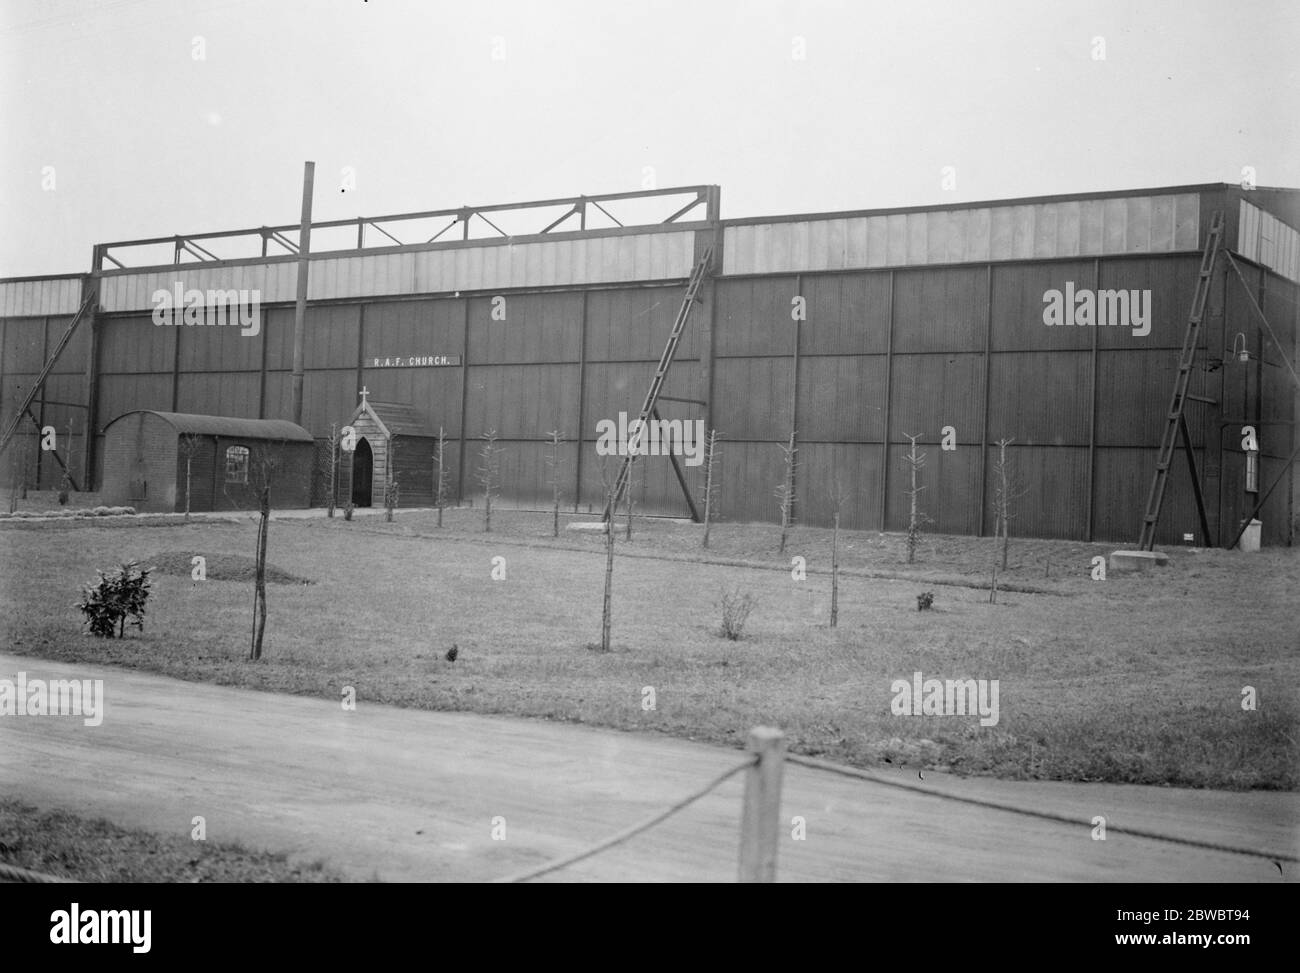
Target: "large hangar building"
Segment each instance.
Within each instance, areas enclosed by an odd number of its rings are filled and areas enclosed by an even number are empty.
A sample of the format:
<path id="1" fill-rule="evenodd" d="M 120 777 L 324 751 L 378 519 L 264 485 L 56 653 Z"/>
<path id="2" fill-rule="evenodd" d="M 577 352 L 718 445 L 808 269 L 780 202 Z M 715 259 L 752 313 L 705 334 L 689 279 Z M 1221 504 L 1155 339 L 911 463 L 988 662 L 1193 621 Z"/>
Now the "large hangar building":
<path id="1" fill-rule="evenodd" d="M 0 424 L 10 425 L 80 308 L 85 310 L 3 456 L 3 484 L 57 485 L 63 471 L 39 447 L 39 429 L 53 427 L 79 486 L 98 487 L 106 465 L 104 428 L 137 410 L 297 422 L 319 441 L 357 414 L 364 398 L 397 413 L 421 433 L 403 455 L 409 477 L 432 475 L 420 451 L 442 430 L 453 495 L 473 495 L 480 435 L 497 435 L 502 499 L 524 505 L 549 501 L 545 445 L 553 429 L 567 437 L 561 462 L 568 506 L 601 509 L 600 423 L 638 415 L 697 263 L 712 254 L 658 402 L 662 418 L 701 421 L 720 435 L 720 510 L 724 520 L 777 521 L 784 443 L 796 436 L 796 523 L 828 525 L 833 491 L 847 492 L 843 523 L 852 528 L 904 529 L 907 436 L 917 434 L 926 453 L 924 508 L 937 532 L 984 534 L 993 531 L 995 444 L 1004 439 L 1016 482 L 1015 534 L 1132 543 L 1141 528 L 1210 228 L 1221 213 L 1223 251 L 1213 269 L 1184 412 L 1197 474 L 1175 453 L 1157 543 L 1228 544 L 1259 500 L 1264 544 L 1295 544 L 1300 523 L 1297 357 L 1300 310 L 1300 191 L 1211 184 L 940 206 L 722 220 L 718 186 L 704 186 L 314 223 L 309 254 L 301 417 L 292 409 L 295 300 L 300 260 L 297 225 L 97 245 L 89 274 L 0 280 Z M 632 487 L 641 510 L 684 516 L 688 508 L 671 463 L 653 455 L 637 461 Z M 703 490 L 703 466 L 682 463 L 681 471 L 694 497 Z M 348 469 L 343 492 L 382 498 L 383 484 L 355 484 Z M 406 484 L 400 495 L 428 501 L 431 484 Z M 237 304 L 222 321 L 209 291 Z"/>

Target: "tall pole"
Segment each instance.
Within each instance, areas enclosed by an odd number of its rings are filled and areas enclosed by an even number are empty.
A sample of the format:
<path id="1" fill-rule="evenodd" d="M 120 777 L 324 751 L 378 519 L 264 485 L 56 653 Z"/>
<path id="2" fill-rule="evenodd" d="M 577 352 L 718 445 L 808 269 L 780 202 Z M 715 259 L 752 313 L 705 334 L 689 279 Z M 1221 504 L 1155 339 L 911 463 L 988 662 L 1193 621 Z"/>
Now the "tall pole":
<path id="1" fill-rule="evenodd" d="M 299 244 L 299 253 L 292 367 L 292 406 L 293 422 L 301 426 L 303 415 L 305 315 L 308 287 L 308 279 L 312 201 L 314 177 L 314 162 L 306 161 L 304 167 L 304 175 Z"/>

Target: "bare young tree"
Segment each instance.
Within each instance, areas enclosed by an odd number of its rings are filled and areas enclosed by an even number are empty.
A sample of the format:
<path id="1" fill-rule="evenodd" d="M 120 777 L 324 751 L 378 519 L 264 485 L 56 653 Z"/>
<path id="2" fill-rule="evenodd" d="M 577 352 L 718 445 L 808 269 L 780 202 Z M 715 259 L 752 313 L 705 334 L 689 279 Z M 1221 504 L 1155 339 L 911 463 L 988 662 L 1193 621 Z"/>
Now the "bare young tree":
<path id="1" fill-rule="evenodd" d="M 601 652 L 611 651 L 612 603 L 612 582 L 614 566 L 614 536 L 615 530 L 613 510 L 616 501 L 615 484 L 611 481 L 606 464 L 602 458 L 600 470 L 603 491 L 605 496 L 606 508 L 611 511 L 611 516 L 604 520 L 605 546 L 606 561 L 605 565 L 602 621 Z"/>
<path id="2" fill-rule="evenodd" d="M 560 502 L 561 498 L 560 483 L 561 447 L 565 441 L 563 434 L 557 429 L 550 432 L 545 461 L 549 472 L 548 476 L 552 490 L 553 506 L 553 537 L 558 537 Z"/>
<path id="3" fill-rule="evenodd" d="M 484 532 L 491 532 L 491 511 L 492 499 L 498 489 L 500 449 L 495 445 L 498 437 L 495 428 L 479 437 L 484 441 L 479 450 L 480 463 L 477 477 L 484 494 Z"/>
<path id="4" fill-rule="evenodd" d="M 440 426 L 435 455 L 434 502 L 437 509 L 437 525 L 440 529 L 443 525 L 443 511 L 446 505 L 448 482 L 448 473 L 445 462 L 445 454 L 446 439 L 444 428 Z"/>
<path id="5" fill-rule="evenodd" d="M 838 623 L 838 578 L 839 560 L 838 556 L 840 524 L 843 505 L 848 499 L 847 492 L 833 486 L 830 495 L 833 513 L 832 556 L 832 583 L 830 617 L 830 628 L 836 628 Z"/>
<path id="6" fill-rule="evenodd" d="M 714 462 L 717 450 L 717 431 L 711 429 L 706 441 L 704 515 L 704 529 L 702 541 L 702 547 L 708 550 L 710 538 L 711 518 L 714 512 L 716 483 L 714 472 Z"/>
<path id="7" fill-rule="evenodd" d="M 187 433 L 182 435 L 178 441 L 178 447 L 181 453 L 185 458 L 185 508 L 184 515 L 186 520 L 190 520 L 191 510 L 192 476 L 192 465 L 193 459 L 203 446 L 203 437 L 195 433 Z"/>
<path id="8" fill-rule="evenodd" d="M 784 475 L 783 482 L 776 488 L 775 495 L 778 500 L 781 516 L 781 532 L 779 552 L 783 554 L 786 548 L 792 513 L 795 501 L 795 458 L 797 451 L 795 432 L 792 429 L 788 444 L 780 445 L 783 455 Z"/>
<path id="9" fill-rule="evenodd" d="M 393 471 L 390 463 L 386 477 L 384 502 L 385 502 L 385 521 L 392 523 L 395 509 L 399 501 L 400 488 L 398 475 Z M 389 456 L 391 460 L 391 446 Z"/>
<path id="10" fill-rule="evenodd" d="M 1023 496 L 1028 490 L 1017 488 L 1013 471 L 1006 454 L 1006 447 L 1015 441 L 1010 438 L 1004 438 L 997 441 L 998 453 L 993 469 L 995 481 L 994 494 L 995 528 L 994 537 L 998 544 L 1000 561 L 1000 570 L 1007 571 L 1009 542 L 1009 520 L 1013 518 L 1012 509 L 1013 502 Z"/>
<path id="11" fill-rule="evenodd" d="M 327 464 L 328 469 L 327 516 L 332 519 L 335 515 L 337 503 L 337 481 L 339 438 L 337 423 L 331 423 L 329 436 L 327 442 L 329 453 Z"/>
<path id="12" fill-rule="evenodd" d="M 910 502 L 909 520 L 907 536 L 907 563 L 913 563 L 922 527 L 929 519 L 922 511 L 919 504 L 919 495 L 926 487 L 919 485 L 919 473 L 924 466 L 926 453 L 917 451 L 917 441 L 921 435 L 903 434 L 909 440 L 911 445 L 905 461 L 908 465 L 910 474 L 910 488 L 906 491 Z"/>
<path id="13" fill-rule="evenodd" d="M 263 444 L 250 451 L 248 472 L 249 482 L 257 499 L 259 515 L 256 547 L 253 626 L 249 661 L 259 661 L 262 656 L 267 613 L 266 600 L 266 559 L 268 539 L 271 490 L 277 474 L 278 464 L 275 450 L 267 444 Z"/>

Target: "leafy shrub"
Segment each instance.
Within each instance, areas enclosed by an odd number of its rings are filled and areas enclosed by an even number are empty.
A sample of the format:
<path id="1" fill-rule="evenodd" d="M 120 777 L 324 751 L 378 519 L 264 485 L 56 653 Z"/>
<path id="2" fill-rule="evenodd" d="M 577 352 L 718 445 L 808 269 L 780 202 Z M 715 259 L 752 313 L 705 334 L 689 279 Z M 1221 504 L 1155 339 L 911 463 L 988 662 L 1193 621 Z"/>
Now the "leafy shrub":
<path id="1" fill-rule="evenodd" d="M 87 585 L 84 590 L 84 596 L 78 607 L 86 617 L 91 634 L 102 638 L 122 637 L 127 619 L 136 628 L 142 630 L 145 607 L 150 585 L 148 578 L 151 569 L 136 569 L 137 562 L 126 562 L 114 573 L 99 572 L 99 584 Z"/>
<path id="2" fill-rule="evenodd" d="M 721 600 L 722 622 L 721 632 L 724 637 L 734 641 L 740 639 L 748 616 L 758 601 L 751 595 L 738 588 L 730 591 L 724 589 Z"/>
<path id="3" fill-rule="evenodd" d="M 933 604 L 934 598 L 933 592 L 926 592 L 917 596 L 918 611 L 929 610 Z"/>

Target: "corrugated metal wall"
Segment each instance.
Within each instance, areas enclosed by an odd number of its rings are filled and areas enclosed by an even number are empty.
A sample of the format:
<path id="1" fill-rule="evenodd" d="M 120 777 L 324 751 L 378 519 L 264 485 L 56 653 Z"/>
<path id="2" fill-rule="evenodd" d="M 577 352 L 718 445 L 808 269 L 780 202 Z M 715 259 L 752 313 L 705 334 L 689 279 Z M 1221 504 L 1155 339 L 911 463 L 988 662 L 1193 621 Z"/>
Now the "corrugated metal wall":
<path id="1" fill-rule="evenodd" d="M 918 434 L 927 459 L 923 505 L 937 532 L 991 532 L 995 442 L 1010 437 L 1016 534 L 1133 541 L 1145 501 L 1199 263 L 1195 251 L 1209 194 L 1177 193 L 725 225 L 724 274 L 709 285 L 681 345 L 665 394 L 712 401 L 712 420 L 722 439 L 721 518 L 776 521 L 775 489 L 783 479 L 781 444 L 798 428 L 797 522 L 829 524 L 832 484 L 850 497 L 843 514 L 848 527 L 901 529 L 906 519 L 906 433 Z M 545 437 L 555 427 L 568 438 L 562 460 L 565 506 L 600 506 L 602 464 L 611 475 L 618 461 L 595 456 L 596 423 L 637 411 L 668 335 L 698 243 L 696 228 L 314 259 L 311 294 L 320 303 L 308 308 L 304 424 L 318 438 L 351 416 L 363 385 L 375 399 L 411 402 L 447 431 L 452 484 L 473 495 L 480 433 L 497 430 L 506 499 L 542 503 L 549 498 Z M 283 305 L 264 309 L 259 335 L 226 328 L 155 327 L 148 312 L 152 290 L 177 279 L 169 270 L 104 277 L 106 308 L 137 311 L 100 317 L 98 423 L 139 407 L 274 418 L 290 411 L 293 309 Z M 1240 284 L 1218 276 L 1211 295 L 1193 391 L 1219 404 L 1189 406 L 1189 420 L 1210 495 L 1211 529 L 1234 527 L 1254 498 L 1245 494 L 1233 423 L 1252 421 L 1264 429 L 1263 481 L 1270 481 L 1293 445 L 1300 403 L 1274 354 L 1270 359 Z M 0 406 L 11 411 L 76 306 L 80 279 L 0 285 L 0 300 L 12 308 L 68 307 L 61 315 L 12 317 L 2 323 Z M 1150 334 L 1127 327 L 1045 326 L 1044 295 L 1065 288 L 1150 293 Z M 185 287 L 263 289 L 263 302 L 291 301 L 297 266 L 289 262 L 183 268 Z M 1236 213 L 1243 254 L 1268 266 L 1289 267 L 1287 228 L 1246 204 Z M 633 495 L 646 512 L 681 514 L 686 510 L 667 460 L 653 457 L 638 463 Z M 1179 456 L 1159 540 L 1167 544 L 1200 527 Z M 76 401 L 83 395 L 88 335 L 83 332 L 56 371 L 45 397 Z M 1297 530 L 1295 473 L 1264 509 L 1266 541 L 1283 543 Z M 1273 276 L 1258 298 L 1296 351 L 1296 288 Z M 664 401 L 664 418 L 692 420 L 705 414 L 696 404 Z M 1239 331 L 1254 357 L 1248 366 L 1222 361 Z M 704 486 L 702 467 L 685 467 L 696 496 Z M 409 367 L 411 357 L 446 357 L 450 364 Z M 946 426 L 956 435 L 956 450 L 940 448 Z M 46 417 L 67 418 L 51 404 Z"/>
<path id="2" fill-rule="evenodd" d="M 733 275 L 868 268 L 1190 250 L 1199 247 L 1199 194 L 1183 193 L 935 210 L 900 213 L 733 224 L 725 228 L 723 273 Z"/>
<path id="3" fill-rule="evenodd" d="M 563 237 L 540 242 L 480 241 L 421 251 L 387 252 L 349 256 L 317 256 L 310 259 L 309 300 L 336 300 L 353 298 L 661 280 L 689 277 L 694 261 L 695 231 L 676 230 Z M 172 291 L 179 280 L 183 289 L 256 289 L 263 304 L 294 301 L 296 294 L 297 260 L 283 258 L 264 263 L 182 264 L 162 271 L 107 273 L 102 280 L 100 304 L 108 313 L 152 309 L 155 290 Z"/>
<path id="4" fill-rule="evenodd" d="M 74 315 L 81 303 L 82 276 L 70 276 L 63 277 L 0 280 L 0 318 L 15 318 L 39 315 Z"/>
<path id="5" fill-rule="evenodd" d="M 1260 263 L 1293 282 L 1300 282 L 1300 232 L 1257 207 L 1241 199 L 1239 205 L 1237 238 L 1238 242 L 1237 249 L 1243 256 Z"/>

